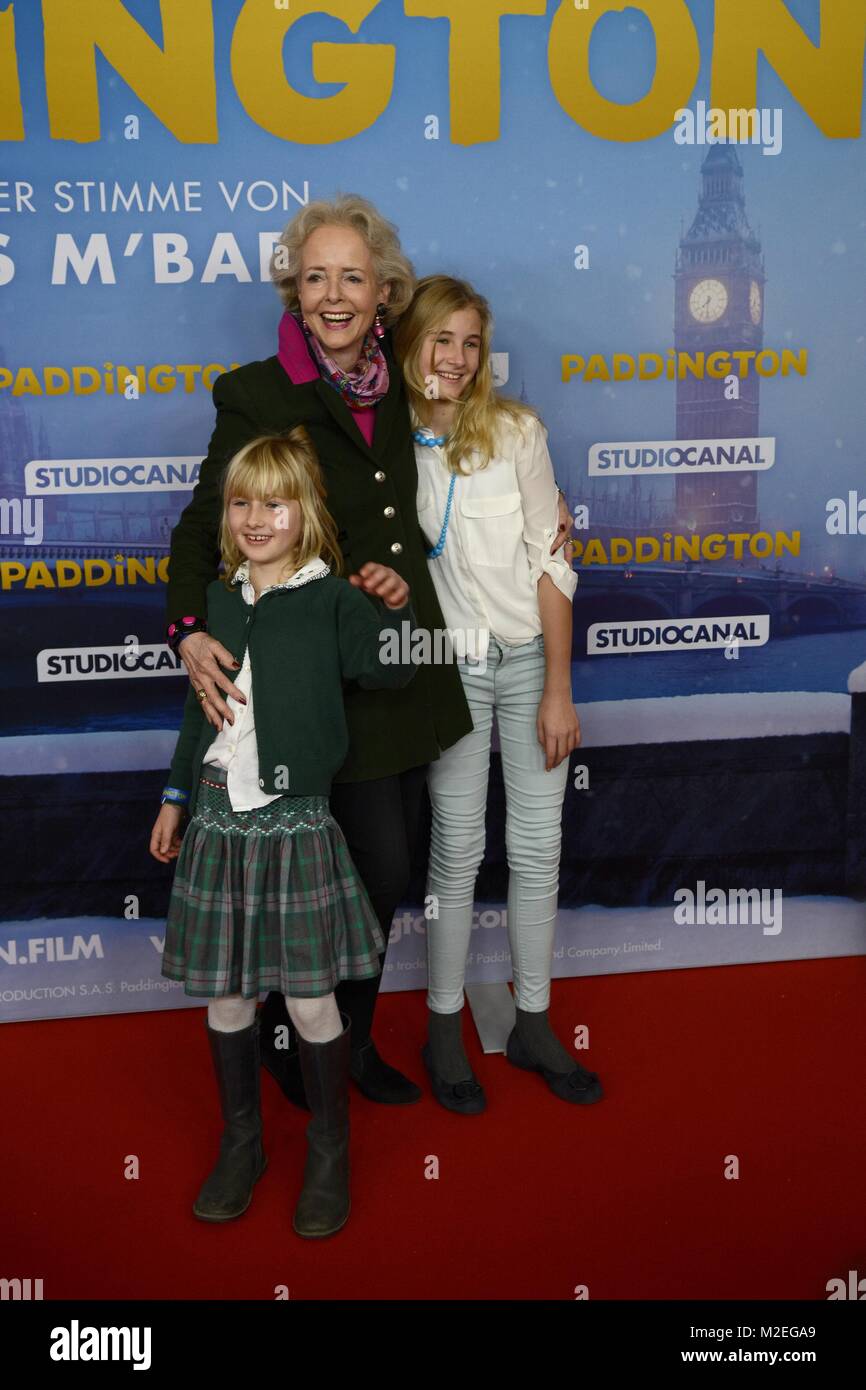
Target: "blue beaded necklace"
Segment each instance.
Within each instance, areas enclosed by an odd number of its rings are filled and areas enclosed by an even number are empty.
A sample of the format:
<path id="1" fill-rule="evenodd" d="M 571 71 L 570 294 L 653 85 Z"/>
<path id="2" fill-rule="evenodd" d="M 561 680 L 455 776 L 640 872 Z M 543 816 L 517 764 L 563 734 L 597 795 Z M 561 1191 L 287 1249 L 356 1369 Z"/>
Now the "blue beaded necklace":
<path id="1" fill-rule="evenodd" d="M 456 479 L 456 474 L 452 473 L 448 493 L 443 522 L 436 545 L 426 551 L 428 558 L 436 558 L 443 553 L 447 533 Z M 434 436 L 427 432 L 417 429 L 413 431 L 413 438 L 417 443 L 427 446 L 443 446 L 447 439 L 448 435 Z"/>
<path id="2" fill-rule="evenodd" d="M 413 439 L 420 444 L 427 446 L 443 446 L 447 440 L 447 435 L 434 436 L 428 431 L 417 429 L 413 431 Z"/>

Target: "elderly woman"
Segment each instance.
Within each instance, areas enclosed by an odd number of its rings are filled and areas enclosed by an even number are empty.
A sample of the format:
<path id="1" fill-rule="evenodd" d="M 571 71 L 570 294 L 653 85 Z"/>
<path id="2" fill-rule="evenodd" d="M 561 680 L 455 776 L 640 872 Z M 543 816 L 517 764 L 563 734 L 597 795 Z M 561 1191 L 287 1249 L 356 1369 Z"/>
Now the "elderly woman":
<path id="1" fill-rule="evenodd" d="M 408 582 L 418 626 L 432 631 L 445 626 L 429 571 L 416 509 L 417 473 L 407 396 L 393 353 L 390 330 L 411 299 L 415 277 L 394 229 L 366 199 L 350 195 L 306 205 L 286 227 L 274 252 L 270 271 L 284 305 L 276 354 L 219 376 L 212 390 L 217 420 L 195 492 L 173 533 L 168 598 L 169 641 L 182 658 L 208 718 L 220 729 L 224 717 L 232 718 L 224 697 L 243 698 L 219 666 L 235 667 L 235 657 L 207 634 L 205 588 L 216 577 L 220 477 L 229 458 L 254 437 L 305 425 L 316 447 L 347 570 L 363 577 L 369 564 L 388 565 Z M 419 665 L 413 680 L 402 691 L 347 689 L 345 702 L 351 750 L 332 787 L 331 805 L 387 939 L 393 914 L 405 892 L 428 764 L 472 730 L 472 721 L 455 664 Z M 380 978 L 339 984 L 336 1001 L 351 1023 L 352 1077 L 367 1098 L 392 1105 L 419 1100 L 420 1088 L 381 1059 L 370 1036 Z M 259 1042 L 262 1060 L 290 1100 L 305 1105 L 297 1052 L 282 995 L 269 994 L 260 1017 Z M 278 1027 L 285 1028 L 288 1047 L 275 1046 Z"/>

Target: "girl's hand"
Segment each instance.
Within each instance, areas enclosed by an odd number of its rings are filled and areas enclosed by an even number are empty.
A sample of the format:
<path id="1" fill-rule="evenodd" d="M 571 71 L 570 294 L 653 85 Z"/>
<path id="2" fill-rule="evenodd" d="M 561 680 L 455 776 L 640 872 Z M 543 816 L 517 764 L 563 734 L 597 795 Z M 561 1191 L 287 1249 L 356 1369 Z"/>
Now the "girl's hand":
<path id="1" fill-rule="evenodd" d="M 580 743 L 580 729 L 579 720 L 570 696 L 544 693 L 540 702 L 537 717 L 537 736 L 546 756 L 546 770 L 551 770 L 559 765 Z"/>
<path id="2" fill-rule="evenodd" d="M 394 570 L 386 566 L 372 562 L 366 562 L 356 574 L 349 576 L 349 582 L 382 599 L 388 608 L 395 609 L 402 608 L 409 600 L 409 587 L 406 581 Z"/>
<path id="3" fill-rule="evenodd" d="M 557 537 L 551 547 L 550 553 L 553 554 L 571 539 L 574 520 L 564 496 L 560 491 L 558 495 L 558 522 Z"/>
<path id="4" fill-rule="evenodd" d="M 184 638 L 178 648 L 178 655 L 185 665 L 195 691 L 205 690 L 207 698 L 201 702 L 204 715 L 218 731 L 222 729 L 224 718 L 232 725 L 235 719 L 223 698 L 221 692 L 231 696 L 241 703 L 246 703 L 245 697 L 220 669 L 218 662 L 229 668 L 240 669 L 238 662 L 217 640 L 205 632 L 198 632 Z"/>
<path id="5" fill-rule="evenodd" d="M 181 846 L 180 825 L 185 813 L 184 808 L 166 801 L 161 807 L 152 831 L 149 848 L 152 856 L 161 862 L 168 863 L 178 855 Z"/>

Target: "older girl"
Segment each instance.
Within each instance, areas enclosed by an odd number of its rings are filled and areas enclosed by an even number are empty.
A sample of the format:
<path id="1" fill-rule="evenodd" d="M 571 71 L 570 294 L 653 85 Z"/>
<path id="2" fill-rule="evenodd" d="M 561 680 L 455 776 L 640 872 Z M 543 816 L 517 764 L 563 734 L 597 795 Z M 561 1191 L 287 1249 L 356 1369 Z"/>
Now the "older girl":
<path id="1" fill-rule="evenodd" d="M 543 426 L 534 411 L 493 392 L 490 359 L 492 320 L 487 301 L 466 283 L 442 275 L 421 280 L 396 332 L 395 347 L 406 378 L 415 421 L 419 521 L 428 543 L 430 569 L 449 632 L 461 635 L 458 666 L 474 728 L 444 751 L 427 775 L 433 811 L 428 893 L 438 898 L 438 916 L 428 923 L 428 1041 L 422 1053 L 438 1100 L 450 1110 L 476 1114 L 487 1104 L 462 1045 L 462 1013 L 465 964 L 470 938 L 475 881 L 485 848 L 485 813 L 493 717 L 498 723 L 506 797 L 506 842 L 509 872 L 507 916 L 517 1020 L 507 1043 L 507 1057 L 515 1066 L 540 1072 L 558 1098 L 584 1104 L 601 1098 L 598 1077 L 580 1066 L 552 1032 L 548 1017 L 552 955 L 557 908 L 562 809 L 570 756 L 581 736 L 571 693 L 571 603 L 577 579 L 563 555 L 550 553 L 559 522 L 557 491 Z"/>

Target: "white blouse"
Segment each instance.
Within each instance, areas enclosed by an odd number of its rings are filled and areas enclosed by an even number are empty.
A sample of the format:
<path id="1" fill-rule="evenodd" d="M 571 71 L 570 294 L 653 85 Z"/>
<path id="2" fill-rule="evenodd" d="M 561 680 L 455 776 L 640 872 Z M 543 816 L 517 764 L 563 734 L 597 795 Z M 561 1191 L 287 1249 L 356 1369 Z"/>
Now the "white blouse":
<path id="1" fill-rule="evenodd" d="M 558 589 L 572 601 L 578 580 L 561 548 L 553 557 L 549 552 L 558 529 L 558 494 L 547 444 L 547 430 L 536 417 L 528 416 L 519 425 L 504 416 L 495 453 L 486 468 L 474 468 L 470 474 L 457 474 L 443 552 L 427 560 L 447 628 L 466 632 L 484 629 L 508 647 L 526 644 L 542 632 L 536 588 L 543 572 L 549 574 Z M 444 462 L 444 447 L 415 443 L 418 478 L 417 508 L 420 525 L 430 549 L 439 541 L 452 476 Z"/>
<path id="2" fill-rule="evenodd" d="M 203 765 L 216 765 L 226 770 L 227 790 L 232 813 L 262 807 L 279 798 L 284 793 L 268 794 L 263 791 L 260 784 L 249 645 L 247 645 L 241 670 L 233 676 L 233 682 L 247 698 L 246 705 L 226 696 L 226 703 L 235 716 L 234 725 L 224 719 L 223 726 L 207 750 Z M 331 568 L 317 556 L 300 568 L 289 580 L 262 590 L 259 599 L 272 588 L 289 588 L 296 587 L 328 574 Z M 248 578 L 248 562 L 243 562 L 234 574 L 232 583 L 242 583 L 242 596 L 250 607 L 257 601 L 255 591 Z"/>

